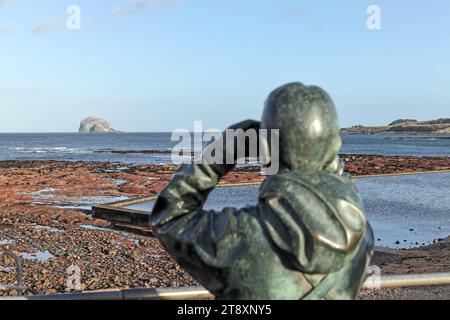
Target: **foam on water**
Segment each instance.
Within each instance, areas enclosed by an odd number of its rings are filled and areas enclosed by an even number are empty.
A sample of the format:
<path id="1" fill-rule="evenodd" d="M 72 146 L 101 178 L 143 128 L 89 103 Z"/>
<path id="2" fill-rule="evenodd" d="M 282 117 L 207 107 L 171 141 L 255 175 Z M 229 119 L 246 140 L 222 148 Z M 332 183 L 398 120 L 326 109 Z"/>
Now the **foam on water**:
<path id="1" fill-rule="evenodd" d="M 50 153 L 81 153 L 79 154 L 88 153 L 92 153 L 92 151 L 83 149 L 76 148 L 62 147 L 17 147 L 13 148 L 9 148 L 9 150 L 13 150 L 18 153 Z"/>
<path id="2" fill-rule="evenodd" d="M 171 163 L 171 155 L 168 151 L 175 147 L 179 141 L 171 141 L 171 133 L 127 133 L 105 134 L 91 134 L 87 135 L 72 133 L 62 133 L 10 134 L 0 133 L 0 160 L 51 160 L 120 162 L 130 164 L 150 164 Z M 443 139 L 449 135 L 441 135 L 438 139 L 428 135 L 424 136 L 416 135 L 412 136 L 404 135 L 342 135 L 343 143 L 342 153 L 413 156 L 450 156 L 450 139 Z M 122 150 L 154 150 L 163 152 L 160 154 L 127 153 L 123 154 L 113 152 Z"/>

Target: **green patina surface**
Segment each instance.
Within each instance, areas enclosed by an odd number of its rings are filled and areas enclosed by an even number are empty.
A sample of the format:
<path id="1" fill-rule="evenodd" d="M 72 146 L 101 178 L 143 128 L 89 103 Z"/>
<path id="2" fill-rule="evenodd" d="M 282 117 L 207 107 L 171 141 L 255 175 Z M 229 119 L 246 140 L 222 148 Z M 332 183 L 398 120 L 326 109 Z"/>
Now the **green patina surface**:
<path id="1" fill-rule="evenodd" d="M 204 210 L 203 205 L 221 177 L 232 169 L 234 165 L 206 164 L 184 165 L 174 176 L 170 183 L 159 195 L 151 216 L 151 225 L 166 249 L 181 266 L 219 299 L 354 299 L 359 292 L 373 249 L 373 237 L 371 229 L 366 220 L 360 198 L 350 177 L 343 173 L 343 166 L 338 154 L 341 145 L 337 115 L 332 100 L 321 88 L 292 83 L 281 87 L 272 92 L 267 100 L 261 123 L 253 121 L 246 121 L 230 127 L 234 129 L 279 129 L 280 139 L 279 152 L 280 170 L 277 175 L 269 176 L 260 187 L 259 201 L 257 206 L 238 209 L 226 208 L 218 212 Z"/>

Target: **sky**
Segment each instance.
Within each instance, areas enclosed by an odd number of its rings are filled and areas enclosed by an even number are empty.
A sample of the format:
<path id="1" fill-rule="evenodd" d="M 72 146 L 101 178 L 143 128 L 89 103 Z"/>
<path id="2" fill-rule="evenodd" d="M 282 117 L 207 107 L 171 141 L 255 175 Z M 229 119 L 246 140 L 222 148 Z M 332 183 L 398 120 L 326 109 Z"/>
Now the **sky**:
<path id="1" fill-rule="evenodd" d="M 0 0 L 0 132 L 76 132 L 81 120 L 89 115 L 107 119 L 115 129 L 131 132 L 169 131 L 180 128 L 193 129 L 195 119 L 203 121 L 204 129 L 212 128 L 223 129 L 234 123 L 249 118 L 260 119 L 265 99 L 273 89 L 288 82 L 299 81 L 307 84 L 320 86 L 329 92 L 337 107 L 342 127 L 360 124 L 369 125 L 383 125 L 401 117 L 426 120 L 450 116 L 450 2 L 446 0 L 344 0 L 338 1 L 318 0 L 87 0 Z M 69 5 L 76 5 L 80 10 L 80 29 L 69 30 L 66 26 Z M 366 22 L 371 15 L 366 9 L 375 4 L 380 10 L 381 29 L 369 29 Z"/>

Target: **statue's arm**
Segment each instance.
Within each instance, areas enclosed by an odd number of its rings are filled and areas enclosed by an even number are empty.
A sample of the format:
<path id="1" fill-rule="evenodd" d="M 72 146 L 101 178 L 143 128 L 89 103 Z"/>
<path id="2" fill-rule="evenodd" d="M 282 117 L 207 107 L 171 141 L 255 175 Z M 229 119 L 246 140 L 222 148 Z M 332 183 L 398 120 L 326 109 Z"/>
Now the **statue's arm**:
<path id="1" fill-rule="evenodd" d="M 219 290 L 222 288 L 221 271 L 231 266 L 240 256 L 245 251 L 246 245 L 245 235 L 241 224 L 242 216 L 248 214 L 248 209 L 238 209 L 227 208 L 217 212 L 204 210 L 203 205 L 208 195 L 217 183 L 220 176 L 210 165 L 185 165 L 175 174 L 171 182 L 159 195 L 151 216 L 151 225 L 154 232 L 169 254 L 187 271 L 192 275 L 203 285 L 211 289 Z"/>
<path id="2" fill-rule="evenodd" d="M 228 148 L 224 132 L 222 139 L 222 144 L 223 150 L 222 154 L 223 158 L 221 163 L 208 163 L 204 160 L 201 164 L 189 165 L 183 165 L 177 172 L 164 190 L 159 195 L 151 216 L 151 224 L 155 230 L 159 230 L 170 222 L 190 214 L 202 215 L 207 214 L 201 209 L 209 194 L 216 186 L 221 177 L 233 169 L 237 160 L 235 157 L 233 164 L 226 163 Z M 241 129 L 246 130 L 259 128 L 259 122 L 251 120 L 247 120 L 229 127 L 231 129 Z M 212 142 L 207 148 L 214 146 Z M 234 158 L 236 154 L 233 149 Z"/>
<path id="3" fill-rule="evenodd" d="M 208 214 L 202 208 L 209 194 L 217 184 L 221 176 L 229 170 L 223 166 L 221 171 L 207 164 L 197 164 L 195 165 L 183 165 L 175 174 L 165 189 L 160 192 L 151 215 L 151 223 L 153 228 L 157 231 L 163 231 L 166 225 L 174 222 L 183 218 L 187 215 L 195 215 L 202 216 Z"/>
<path id="4" fill-rule="evenodd" d="M 247 215 L 253 208 L 239 209 L 226 208 L 218 212 L 204 210 L 203 206 L 209 194 L 216 186 L 221 177 L 234 168 L 235 164 L 209 164 L 204 162 L 200 164 L 183 165 L 177 172 L 164 190 L 159 194 L 150 218 L 150 223 L 153 230 L 171 256 L 177 260 L 188 272 L 197 276 L 199 280 L 211 281 L 214 276 L 207 272 L 215 272 L 232 264 L 239 255 L 244 251 L 245 243 L 245 236 L 241 226 L 242 216 Z"/>

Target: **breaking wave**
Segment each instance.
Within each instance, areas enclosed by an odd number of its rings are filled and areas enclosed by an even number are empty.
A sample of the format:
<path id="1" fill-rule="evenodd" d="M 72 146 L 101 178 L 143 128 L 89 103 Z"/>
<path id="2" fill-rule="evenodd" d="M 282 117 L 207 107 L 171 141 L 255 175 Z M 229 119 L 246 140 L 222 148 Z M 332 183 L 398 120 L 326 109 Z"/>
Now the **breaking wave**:
<path id="1" fill-rule="evenodd" d="M 79 148 L 59 147 L 17 147 L 15 148 L 10 148 L 10 150 L 13 150 L 19 153 L 71 153 L 92 153 L 92 151 L 80 149 Z"/>

